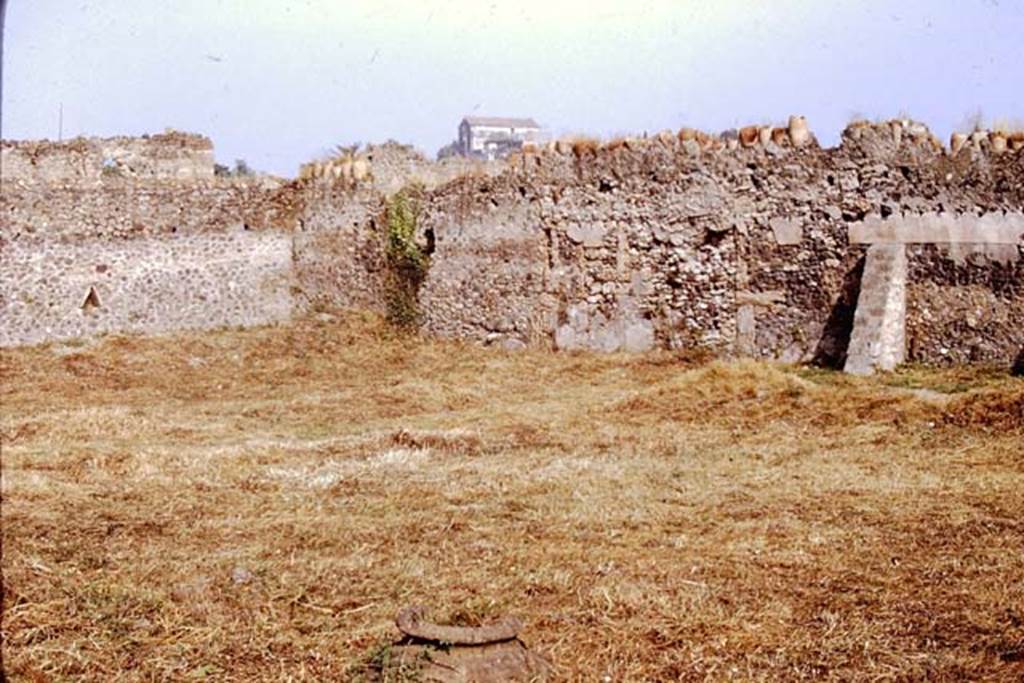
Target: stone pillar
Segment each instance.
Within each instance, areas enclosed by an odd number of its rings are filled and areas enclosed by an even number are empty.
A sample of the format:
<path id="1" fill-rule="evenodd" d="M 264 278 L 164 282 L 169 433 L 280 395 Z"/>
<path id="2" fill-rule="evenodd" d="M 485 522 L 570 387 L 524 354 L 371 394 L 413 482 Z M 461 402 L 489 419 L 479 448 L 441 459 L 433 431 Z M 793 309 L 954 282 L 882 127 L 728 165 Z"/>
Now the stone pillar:
<path id="1" fill-rule="evenodd" d="M 906 247 L 902 244 L 874 244 L 868 248 L 844 372 L 859 375 L 869 375 L 878 370 L 891 371 L 906 359 L 906 298 L 907 264 Z"/>

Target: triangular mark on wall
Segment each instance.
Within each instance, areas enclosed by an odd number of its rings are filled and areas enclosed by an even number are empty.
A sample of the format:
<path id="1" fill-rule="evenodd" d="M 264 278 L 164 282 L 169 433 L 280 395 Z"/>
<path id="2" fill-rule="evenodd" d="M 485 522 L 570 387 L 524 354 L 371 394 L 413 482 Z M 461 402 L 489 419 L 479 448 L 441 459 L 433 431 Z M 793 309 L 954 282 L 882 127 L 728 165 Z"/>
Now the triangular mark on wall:
<path id="1" fill-rule="evenodd" d="M 101 306 L 99 297 L 94 287 L 91 285 L 81 306 L 82 310 L 89 310 L 94 308 L 98 308 Z"/>

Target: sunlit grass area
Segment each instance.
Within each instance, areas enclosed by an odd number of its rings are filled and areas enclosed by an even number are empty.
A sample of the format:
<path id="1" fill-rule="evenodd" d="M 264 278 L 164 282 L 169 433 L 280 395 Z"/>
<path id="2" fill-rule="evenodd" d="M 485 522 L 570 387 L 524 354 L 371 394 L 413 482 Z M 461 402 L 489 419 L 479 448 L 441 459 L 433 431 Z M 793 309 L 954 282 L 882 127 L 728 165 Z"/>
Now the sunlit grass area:
<path id="1" fill-rule="evenodd" d="M 396 335 L 372 317 L 322 315 L 288 326 L 149 339 L 125 338 L 6 351 L 2 355 L 4 666 L 12 680 L 358 680 L 360 662 L 397 635 L 392 619 L 401 606 L 424 603 L 441 620 L 468 624 L 511 613 L 524 619 L 523 639 L 552 662 L 559 680 L 1020 680 L 1024 675 L 1024 382 L 992 369 L 910 370 L 866 380 L 814 369 L 737 360 L 699 363 L 666 351 L 632 356 L 502 351 Z"/>

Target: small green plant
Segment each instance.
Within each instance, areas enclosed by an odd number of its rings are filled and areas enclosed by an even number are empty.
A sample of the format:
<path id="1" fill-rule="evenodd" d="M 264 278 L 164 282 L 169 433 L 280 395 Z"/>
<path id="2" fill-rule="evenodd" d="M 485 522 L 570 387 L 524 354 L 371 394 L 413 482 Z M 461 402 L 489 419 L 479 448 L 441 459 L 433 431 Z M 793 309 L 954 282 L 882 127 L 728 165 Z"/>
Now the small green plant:
<path id="1" fill-rule="evenodd" d="M 399 192 L 387 203 L 386 216 L 387 235 L 386 254 L 388 269 L 386 299 L 388 321 L 401 328 L 412 328 L 418 325 L 421 317 L 418 302 L 418 291 L 426 277 L 429 266 L 429 259 L 416 241 L 416 210 L 410 198 L 403 192 Z"/>
<path id="2" fill-rule="evenodd" d="M 121 167 L 112 159 L 105 159 L 102 165 L 101 172 L 101 176 L 105 178 L 122 177 L 123 173 Z"/>
<path id="3" fill-rule="evenodd" d="M 394 662 L 394 655 L 391 642 L 385 642 L 375 647 L 351 666 L 348 672 L 350 679 L 354 681 L 380 681 L 380 683 L 410 683 L 421 680 L 421 663 L 433 661 L 428 650 L 424 650 L 416 657 L 407 661 L 401 660 Z"/>

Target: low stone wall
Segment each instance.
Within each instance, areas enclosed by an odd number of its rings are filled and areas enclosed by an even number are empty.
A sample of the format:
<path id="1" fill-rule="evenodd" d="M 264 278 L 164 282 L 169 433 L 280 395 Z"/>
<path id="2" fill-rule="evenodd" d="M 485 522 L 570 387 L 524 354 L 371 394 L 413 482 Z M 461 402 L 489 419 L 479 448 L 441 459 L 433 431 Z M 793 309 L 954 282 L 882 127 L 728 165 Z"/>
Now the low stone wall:
<path id="1" fill-rule="evenodd" d="M 230 233 L 151 237 L 118 242 L 23 240 L 3 244 L 3 267 L 0 272 L 0 346 L 27 344 L 113 332 L 163 333 L 177 330 L 258 325 L 289 319 L 292 314 L 292 243 L 289 235 L 271 232 L 253 233 Z"/>

